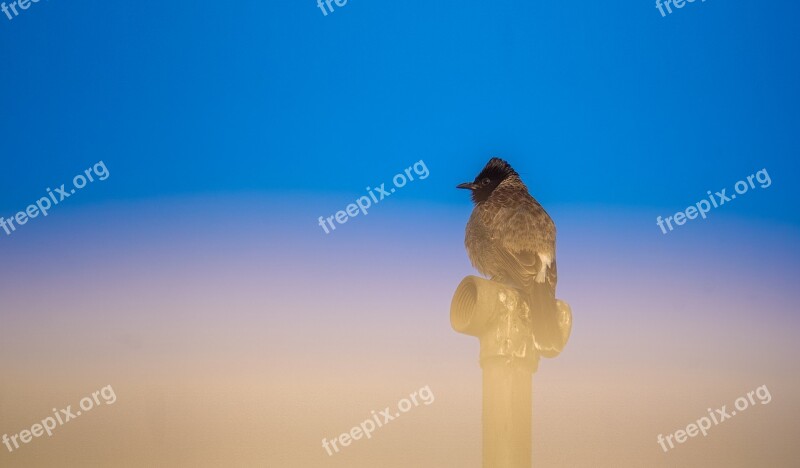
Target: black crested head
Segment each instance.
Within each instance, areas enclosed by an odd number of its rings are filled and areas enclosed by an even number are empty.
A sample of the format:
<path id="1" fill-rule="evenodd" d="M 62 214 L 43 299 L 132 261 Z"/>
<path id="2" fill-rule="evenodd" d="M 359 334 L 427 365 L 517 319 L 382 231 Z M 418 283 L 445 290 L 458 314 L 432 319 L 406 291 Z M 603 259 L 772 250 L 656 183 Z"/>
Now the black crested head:
<path id="1" fill-rule="evenodd" d="M 473 182 L 460 184 L 456 187 L 471 190 L 471 196 L 474 203 L 479 203 L 487 200 L 496 187 L 502 182 L 510 177 L 518 177 L 517 173 L 505 160 L 498 158 L 492 158 L 486 165 L 478 175 Z"/>

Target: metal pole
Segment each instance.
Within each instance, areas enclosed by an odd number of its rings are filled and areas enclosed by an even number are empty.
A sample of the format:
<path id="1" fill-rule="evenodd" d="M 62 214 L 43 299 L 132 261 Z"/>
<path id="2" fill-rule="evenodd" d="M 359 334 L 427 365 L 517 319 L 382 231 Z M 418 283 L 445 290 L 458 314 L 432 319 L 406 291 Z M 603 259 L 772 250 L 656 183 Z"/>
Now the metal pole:
<path id="1" fill-rule="evenodd" d="M 451 324 L 456 331 L 480 338 L 480 362 L 483 372 L 483 468 L 530 468 L 532 464 L 531 448 L 532 408 L 532 375 L 537 369 L 540 356 L 534 345 L 533 333 L 535 328 L 529 308 L 516 290 L 496 282 L 468 275 L 457 288 L 451 306 Z M 571 312 L 568 305 L 558 300 L 557 307 L 562 334 L 565 344 L 571 329 Z"/>

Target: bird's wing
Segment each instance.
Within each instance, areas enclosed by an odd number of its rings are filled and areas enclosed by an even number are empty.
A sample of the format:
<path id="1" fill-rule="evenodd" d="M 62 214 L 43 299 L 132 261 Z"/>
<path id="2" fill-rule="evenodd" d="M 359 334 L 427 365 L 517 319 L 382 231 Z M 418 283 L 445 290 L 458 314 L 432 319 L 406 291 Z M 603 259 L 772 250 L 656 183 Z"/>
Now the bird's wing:
<path id="1" fill-rule="evenodd" d="M 532 287 L 536 277 L 543 269 L 543 258 L 549 257 L 549 266 L 544 268 L 545 278 L 550 290 L 554 292 L 557 279 L 554 253 L 555 237 L 555 229 L 552 221 L 540 205 L 536 204 L 536 210 L 529 206 L 513 208 L 505 204 L 493 213 L 494 220 L 486 224 L 492 227 L 491 235 L 497 258 L 501 265 L 500 269 L 507 277 L 505 279 L 526 288 Z"/>

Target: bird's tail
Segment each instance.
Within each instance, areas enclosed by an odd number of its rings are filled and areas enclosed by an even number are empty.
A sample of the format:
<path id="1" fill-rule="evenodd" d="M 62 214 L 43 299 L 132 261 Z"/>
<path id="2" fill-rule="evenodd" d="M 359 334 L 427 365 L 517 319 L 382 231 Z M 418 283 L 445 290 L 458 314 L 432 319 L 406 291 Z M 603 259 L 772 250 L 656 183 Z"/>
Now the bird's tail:
<path id="1" fill-rule="evenodd" d="M 535 283 L 522 292 L 524 297 L 530 307 L 535 343 L 541 354 L 546 357 L 552 357 L 558 354 L 563 349 L 565 339 L 560 326 L 560 318 L 554 290 L 548 283 Z"/>

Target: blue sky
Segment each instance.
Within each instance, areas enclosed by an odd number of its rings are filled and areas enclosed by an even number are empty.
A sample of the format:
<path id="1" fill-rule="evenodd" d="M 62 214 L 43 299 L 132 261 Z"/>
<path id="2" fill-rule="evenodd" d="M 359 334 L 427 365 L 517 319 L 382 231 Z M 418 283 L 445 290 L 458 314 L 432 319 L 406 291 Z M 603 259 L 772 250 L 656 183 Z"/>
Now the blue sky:
<path id="1" fill-rule="evenodd" d="M 331 211 L 369 185 L 388 178 L 422 158 L 433 174 L 429 182 L 403 194 L 408 202 L 464 204 L 464 194 L 453 189 L 454 184 L 473 177 L 490 155 L 506 157 L 521 173 L 535 195 L 547 204 L 644 209 L 667 215 L 764 167 L 774 179 L 767 198 L 737 199 L 738 216 L 798 224 L 798 149 L 798 4 L 711 0 L 689 4 L 663 19 L 650 1 L 619 4 L 604 2 L 370 2 L 354 0 L 325 17 L 312 0 L 288 2 L 74 2 L 42 0 L 10 21 L 0 15 L 2 175 L 0 182 L 0 212 L 7 215 L 22 209 L 50 186 L 64 182 L 101 158 L 108 164 L 113 182 L 71 200 L 76 206 L 100 201 L 251 192 L 331 197 Z"/>

